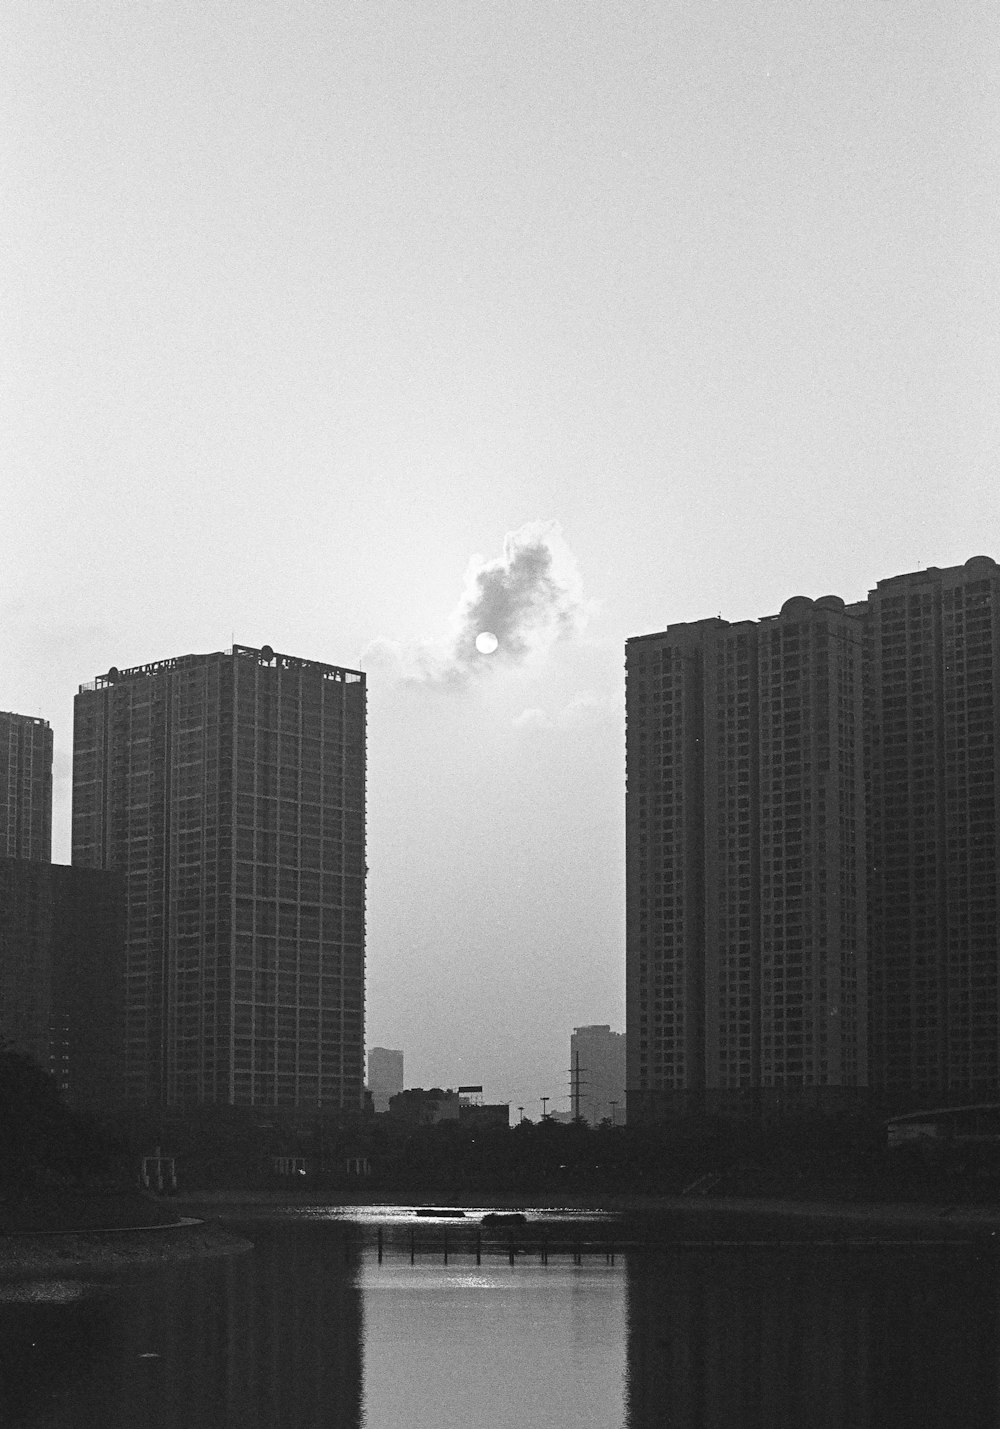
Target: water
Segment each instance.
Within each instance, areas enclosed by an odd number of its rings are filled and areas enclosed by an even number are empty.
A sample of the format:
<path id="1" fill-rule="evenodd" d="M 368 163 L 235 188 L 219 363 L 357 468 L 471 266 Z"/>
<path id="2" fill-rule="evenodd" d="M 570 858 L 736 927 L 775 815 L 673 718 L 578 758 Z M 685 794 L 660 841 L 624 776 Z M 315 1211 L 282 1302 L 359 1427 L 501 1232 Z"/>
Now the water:
<path id="1" fill-rule="evenodd" d="M 1000 1261 L 971 1249 L 888 1251 L 743 1250 L 639 1252 L 551 1257 L 487 1255 L 476 1266 L 470 1232 L 459 1222 L 418 1225 L 411 1265 L 409 1233 L 416 1223 L 399 1212 L 328 1213 L 291 1210 L 256 1220 L 246 1229 L 258 1244 L 253 1254 L 173 1265 L 112 1280 L 69 1278 L 0 1286 L 0 1425 L 38 1429 L 377 1429 L 662 1429 L 782 1429 L 882 1429 L 888 1425 L 992 1429 L 1000 1420 Z M 384 1258 L 379 1265 L 374 1227 L 384 1224 Z M 444 1234 L 449 1234 L 449 1263 L 443 1264 Z"/>

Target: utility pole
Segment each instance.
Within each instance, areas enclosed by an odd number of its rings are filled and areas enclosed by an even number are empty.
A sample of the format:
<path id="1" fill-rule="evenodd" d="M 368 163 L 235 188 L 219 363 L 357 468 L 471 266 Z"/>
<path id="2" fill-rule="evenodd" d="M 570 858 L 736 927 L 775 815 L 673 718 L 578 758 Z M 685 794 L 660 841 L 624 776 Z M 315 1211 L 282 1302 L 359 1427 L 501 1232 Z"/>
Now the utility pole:
<path id="1" fill-rule="evenodd" d="M 547 1119 L 547 1104 L 550 1099 L 550 1096 L 541 1096 L 540 1100 L 542 1104 L 542 1119 L 543 1121 Z"/>
<path id="2" fill-rule="evenodd" d="M 519 1124 L 524 1122 L 524 1106 L 518 1106 L 519 1118 Z"/>
<path id="3" fill-rule="evenodd" d="M 580 1054 L 577 1050 L 572 1054 L 573 1066 L 570 1070 L 570 1094 L 572 1115 L 575 1121 L 582 1116 L 581 1107 L 581 1088 L 589 1084 L 581 1081 Z"/>

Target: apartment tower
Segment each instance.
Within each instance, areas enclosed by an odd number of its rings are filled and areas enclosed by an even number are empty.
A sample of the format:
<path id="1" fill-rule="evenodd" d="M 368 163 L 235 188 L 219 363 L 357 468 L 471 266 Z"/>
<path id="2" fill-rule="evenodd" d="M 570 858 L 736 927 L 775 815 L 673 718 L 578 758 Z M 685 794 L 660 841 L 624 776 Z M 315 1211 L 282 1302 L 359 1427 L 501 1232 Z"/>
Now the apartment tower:
<path id="1" fill-rule="evenodd" d="M 48 722 L 42 719 L 9 712 L 0 712 L 0 856 L 46 863 L 51 861 L 52 781 L 53 735 Z"/>
<path id="2" fill-rule="evenodd" d="M 80 689 L 74 706 L 73 863 L 122 871 L 125 883 L 124 1098 L 135 1105 L 233 1104 L 302 1110 L 359 1111 L 363 1107 L 365 864 L 365 682 L 363 673 L 238 644 L 229 652 L 185 656 L 106 674 Z"/>
<path id="3" fill-rule="evenodd" d="M 657 1116 L 688 1107 L 730 1107 L 749 1101 L 766 1088 L 772 1101 L 821 1102 L 868 1081 L 865 1007 L 867 994 L 863 682 L 863 609 L 832 597 L 790 599 L 774 618 L 734 624 L 714 618 L 627 641 L 627 1074 L 629 1118 Z"/>
<path id="4" fill-rule="evenodd" d="M 869 741 L 871 789 L 872 1023 L 874 1081 L 892 1094 L 917 1093 L 919 1098 L 996 1099 L 1000 1085 L 1000 938 L 998 931 L 998 881 L 1000 877 L 1000 570 L 994 560 L 980 556 L 948 569 L 932 568 L 880 581 L 869 597 L 872 702 Z"/>

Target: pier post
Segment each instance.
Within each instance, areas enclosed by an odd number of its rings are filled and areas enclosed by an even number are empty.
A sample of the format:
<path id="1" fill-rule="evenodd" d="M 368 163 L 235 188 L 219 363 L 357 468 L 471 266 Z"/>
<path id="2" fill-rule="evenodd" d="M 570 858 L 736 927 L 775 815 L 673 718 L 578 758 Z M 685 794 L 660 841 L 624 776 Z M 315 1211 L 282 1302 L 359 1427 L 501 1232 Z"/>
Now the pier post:
<path id="1" fill-rule="evenodd" d="M 383 1258 L 383 1228 L 380 1226 L 378 1227 L 377 1236 L 378 1262 L 381 1266 Z"/>
<path id="2" fill-rule="evenodd" d="M 410 1260 L 412 1266 L 415 1262 L 415 1231 L 411 1226 L 410 1243 Z"/>
<path id="3" fill-rule="evenodd" d="M 476 1242 L 476 1265 L 481 1266 L 481 1231 L 477 1229 Z"/>

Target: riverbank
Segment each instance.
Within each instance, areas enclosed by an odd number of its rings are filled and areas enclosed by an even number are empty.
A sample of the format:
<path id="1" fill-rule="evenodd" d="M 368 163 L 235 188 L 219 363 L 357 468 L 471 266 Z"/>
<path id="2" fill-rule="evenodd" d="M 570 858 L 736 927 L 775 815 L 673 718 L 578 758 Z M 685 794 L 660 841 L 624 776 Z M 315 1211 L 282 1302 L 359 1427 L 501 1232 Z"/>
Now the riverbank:
<path id="1" fill-rule="evenodd" d="M 1000 1205 L 943 1203 L 813 1200 L 800 1200 L 789 1197 L 655 1196 L 614 1196 L 601 1201 L 602 1208 L 610 1211 L 650 1213 L 688 1210 L 752 1214 L 768 1212 L 806 1219 L 838 1219 L 850 1221 L 890 1220 L 896 1222 L 922 1222 L 948 1220 L 1000 1225 Z"/>
<path id="2" fill-rule="evenodd" d="M 660 1242 L 708 1240 L 743 1241 L 810 1241 L 836 1239 L 966 1240 L 972 1238 L 1000 1242 L 1000 1206 L 915 1203 L 808 1201 L 771 1198 L 644 1196 L 575 1198 L 478 1201 L 477 1205 L 529 1212 L 533 1221 L 544 1221 L 546 1211 L 618 1216 L 636 1230 L 643 1241 Z M 291 1196 L 275 1192 L 218 1192 L 178 1197 L 189 1212 L 239 1221 L 243 1210 L 251 1217 L 266 1216 L 268 1209 L 360 1205 L 316 1192 Z M 387 1202 L 386 1206 L 428 1204 L 435 1202 Z"/>
<path id="3" fill-rule="evenodd" d="M 60 1232 L 70 1230 L 136 1229 L 177 1223 L 180 1218 L 176 1207 L 173 1203 L 133 1189 L 80 1190 L 73 1188 L 48 1188 L 14 1199 L 0 1200 L 0 1233 Z"/>
<path id="4" fill-rule="evenodd" d="M 638 1196 L 611 1199 L 602 1206 L 641 1226 L 652 1240 L 691 1239 L 746 1241 L 901 1241 L 926 1242 L 975 1240 L 1000 1246 L 1000 1206 L 902 1203 L 797 1201 L 788 1199 L 658 1197 Z"/>
<path id="5" fill-rule="evenodd" d="M 85 1273 L 99 1274 L 202 1257 L 241 1253 L 253 1249 L 250 1241 L 227 1230 L 215 1222 L 186 1219 L 172 1223 L 128 1229 L 60 1231 L 56 1232 L 5 1232 L 0 1235 L 0 1280 Z"/>

